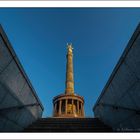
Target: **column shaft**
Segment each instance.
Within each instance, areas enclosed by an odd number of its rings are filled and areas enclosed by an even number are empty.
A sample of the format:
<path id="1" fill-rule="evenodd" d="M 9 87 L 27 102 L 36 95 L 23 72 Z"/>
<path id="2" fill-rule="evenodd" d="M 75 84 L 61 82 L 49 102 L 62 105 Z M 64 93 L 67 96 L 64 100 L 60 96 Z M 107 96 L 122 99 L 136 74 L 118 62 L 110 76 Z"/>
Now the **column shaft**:
<path id="1" fill-rule="evenodd" d="M 77 114 L 79 114 L 79 101 L 77 99 Z"/>
<path id="2" fill-rule="evenodd" d="M 65 93 L 68 94 L 74 94 L 74 85 L 73 70 L 73 59 L 72 46 L 70 45 L 68 45 L 67 59 L 66 70 L 66 86 Z"/>
<path id="3" fill-rule="evenodd" d="M 65 114 L 67 114 L 67 102 L 68 100 L 66 98 L 65 103 Z"/>
<path id="4" fill-rule="evenodd" d="M 84 116 L 84 106 L 82 102 L 82 116 Z"/>
<path id="5" fill-rule="evenodd" d="M 59 104 L 59 116 L 61 113 L 61 109 L 62 101 L 60 99 Z"/>
<path id="6" fill-rule="evenodd" d="M 72 98 L 72 113 L 74 113 L 74 100 Z"/>
<path id="7" fill-rule="evenodd" d="M 54 113 L 53 111 L 55 117 L 56 113 L 56 102 L 54 105 Z"/>
<path id="8" fill-rule="evenodd" d="M 80 112 L 81 117 L 82 115 L 82 102 L 80 102 L 80 107 L 81 105 Z"/>

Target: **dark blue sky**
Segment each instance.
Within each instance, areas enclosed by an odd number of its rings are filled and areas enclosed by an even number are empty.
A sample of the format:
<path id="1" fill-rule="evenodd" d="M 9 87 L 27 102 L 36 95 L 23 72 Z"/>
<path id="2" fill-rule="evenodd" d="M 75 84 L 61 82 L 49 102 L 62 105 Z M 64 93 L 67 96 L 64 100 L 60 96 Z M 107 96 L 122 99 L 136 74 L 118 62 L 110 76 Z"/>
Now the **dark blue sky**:
<path id="1" fill-rule="evenodd" d="M 22 64 L 45 109 L 44 116 L 52 116 L 52 100 L 54 96 L 64 92 L 65 88 L 66 52 L 66 42 L 72 42 L 74 46 L 74 70 L 75 88 L 75 92 L 85 97 L 85 110 L 86 116 L 93 116 L 92 108 L 105 85 L 111 73 L 122 53 L 140 20 L 140 9 L 128 8 L 121 9 L 105 8 L 60 8 L 42 8 L 18 9 L 10 8 L 12 9 L 0 8 L 0 22 L 5 30 L 6 33 Z"/>

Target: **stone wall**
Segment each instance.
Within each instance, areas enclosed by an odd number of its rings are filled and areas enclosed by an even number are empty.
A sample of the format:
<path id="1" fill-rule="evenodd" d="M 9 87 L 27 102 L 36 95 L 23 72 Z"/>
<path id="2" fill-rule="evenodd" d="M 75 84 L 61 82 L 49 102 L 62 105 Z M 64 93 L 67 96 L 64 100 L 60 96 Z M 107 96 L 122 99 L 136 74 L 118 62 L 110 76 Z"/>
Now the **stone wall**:
<path id="1" fill-rule="evenodd" d="M 135 31 L 126 48 L 119 61 L 109 79 L 106 85 L 96 103 L 93 109 L 95 116 L 95 117 L 99 117 L 103 122 L 111 126 L 114 130 L 121 131 L 140 131 L 140 26 L 139 24 Z"/>
<path id="2" fill-rule="evenodd" d="M 8 132 L 17 131 L 21 131 L 30 124 L 34 121 L 42 116 L 43 107 L 32 86 L 20 63 L 14 51 L 11 46 L 9 41 L 1 26 L 0 27 L 0 131 Z"/>

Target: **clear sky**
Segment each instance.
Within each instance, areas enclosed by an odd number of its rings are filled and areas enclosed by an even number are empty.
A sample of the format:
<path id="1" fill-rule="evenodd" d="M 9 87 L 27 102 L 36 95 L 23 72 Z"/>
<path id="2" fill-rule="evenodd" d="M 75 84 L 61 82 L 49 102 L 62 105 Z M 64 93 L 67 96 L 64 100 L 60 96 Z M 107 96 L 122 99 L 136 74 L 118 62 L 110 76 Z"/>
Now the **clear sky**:
<path id="1" fill-rule="evenodd" d="M 43 8 L 17 9 L 11 8 L 13 9 L 0 8 L 0 21 L 9 39 L 27 74 L 41 101 L 45 109 L 43 115 L 44 117 L 52 115 L 52 101 L 53 97 L 59 94 L 64 93 L 65 89 L 65 81 L 66 59 L 66 46 L 67 42 L 73 43 L 74 51 L 74 68 L 75 90 L 76 93 L 84 96 L 85 102 L 85 112 L 86 116 L 93 116 L 92 108 L 105 85 L 109 77 L 134 31 L 140 20 L 140 9 L 129 8 L 120 9 L 104 8 L 59 8 Z"/>

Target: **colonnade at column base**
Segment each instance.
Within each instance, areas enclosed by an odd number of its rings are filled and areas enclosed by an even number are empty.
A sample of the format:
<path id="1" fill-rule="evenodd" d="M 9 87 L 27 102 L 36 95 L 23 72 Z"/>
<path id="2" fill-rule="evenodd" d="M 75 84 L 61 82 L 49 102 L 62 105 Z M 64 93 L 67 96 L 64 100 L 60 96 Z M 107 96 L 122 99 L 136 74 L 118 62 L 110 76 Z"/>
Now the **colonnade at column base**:
<path id="1" fill-rule="evenodd" d="M 51 118 L 85 118 L 85 116 L 80 116 L 68 115 L 60 115 L 58 116 L 54 116 Z"/>
<path id="2" fill-rule="evenodd" d="M 76 94 L 61 94 L 59 95 L 55 97 L 54 96 L 53 103 L 53 117 L 68 118 L 83 118 L 84 116 L 84 101 L 83 97 L 80 96 Z"/>

